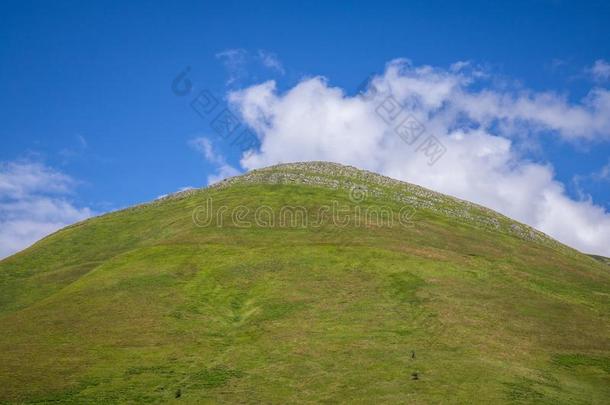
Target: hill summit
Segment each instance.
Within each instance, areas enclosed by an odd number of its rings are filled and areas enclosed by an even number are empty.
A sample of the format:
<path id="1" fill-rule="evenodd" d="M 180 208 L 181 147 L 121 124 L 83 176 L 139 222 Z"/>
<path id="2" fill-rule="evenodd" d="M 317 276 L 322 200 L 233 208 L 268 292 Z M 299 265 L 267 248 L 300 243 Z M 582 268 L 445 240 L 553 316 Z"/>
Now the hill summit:
<path id="1" fill-rule="evenodd" d="M 544 234 L 479 205 L 356 168 L 325 162 L 279 164 L 231 178 L 204 189 L 189 190 L 75 224 L 0 262 L 0 401 L 19 403 L 47 402 L 82 403 L 116 402 L 257 403 L 328 402 L 355 403 L 452 403 L 606 403 L 610 395 L 610 273 L 607 264 L 571 249 Z"/>

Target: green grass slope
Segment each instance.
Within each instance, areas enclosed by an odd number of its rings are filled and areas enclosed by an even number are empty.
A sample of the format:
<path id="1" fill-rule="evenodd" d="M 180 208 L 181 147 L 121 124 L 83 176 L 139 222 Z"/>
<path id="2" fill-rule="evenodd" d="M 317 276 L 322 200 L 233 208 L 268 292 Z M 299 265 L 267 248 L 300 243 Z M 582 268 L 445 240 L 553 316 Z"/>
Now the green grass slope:
<path id="1" fill-rule="evenodd" d="M 610 272 L 607 265 L 564 246 L 543 234 L 482 207 L 350 167 L 324 163 L 278 165 L 234 178 L 207 189 L 190 191 L 73 225 L 0 262 L 0 403 L 280 403 L 524 403 L 607 404 L 610 400 Z M 393 223 L 362 220 L 364 213 L 391 211 Z M 318 213 L 334 205 L 342 209 L 342 224 Z M 306 214 L 308 223 L 298 216 L 272 219 L 286 207 Z M 213 222 L 204 226 L 208 201 L 212 201 Z M 399 221 L 402 208 L 409 207 L 407 222 Z"/>
<path id="2" fill-rule="evenodd" d="M 610 265 L 610 258 L 604 257 L 605 256 L 593 255 L 588 255 L 591 257 L 605 264 Z"/>

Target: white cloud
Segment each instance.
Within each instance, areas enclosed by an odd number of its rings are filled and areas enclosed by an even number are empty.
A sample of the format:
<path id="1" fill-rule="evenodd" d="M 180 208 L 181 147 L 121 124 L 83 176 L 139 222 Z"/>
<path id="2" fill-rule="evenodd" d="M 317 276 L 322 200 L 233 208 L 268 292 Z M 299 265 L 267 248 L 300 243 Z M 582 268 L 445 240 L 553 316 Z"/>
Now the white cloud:
<path id="1" fill-rule="evenodd" d="M 594 80 L 602 82 L 602 81 L 606 81 L 610 79 L 610 63 L 604 60 L 600 59 L 595 61 L 594 65 L 586 70 L 593 78 Z"/>
<path id="2" fill-rule="evenodd" d="M 0 162 L 0 258 L 10 255 L 28 246 L 43 237 L 70 224 L 90 217 L 94 213 L 88 208 L 79 208 L 73 205 L 67 198 L 77 183 L 72 178 L 62 173 L 40 163 L 28 161 L 17 161 L 15 162 Z"/>
<path id="3" fill-rule="evenodd" d="M 610 159 L 607 164 L 602 167 L 598 172 L 594 173 L 594 178 L 597 180 L 603 180 L 610 181 Z"/>
<path id="4" fill-rule="evenodd" d="M 227 70 L 229 76 L 226 84 L 230 85 L 241 79 L 247 75 L 246 66 L 247 51 L 243 49 L 227 49 L 220 52 L 215 55 L 217 59 L 220 59 Z"/>
<path id="5" fill-rule="evenodd" d="M 210 163 L 216 166 L 216 173 L 208 176 L 207 181 L 209 185 L 216 183 L 226 178 L 242 174 L 239 170 L 228 164 L 223 156 L 215 151 L 211 142 L 208 138 L 203 137 L 199 137 L 191 140 L 188 144 L 193 148 L 203 154 L 204 158 Z"/>
<path id="6" fill-rule="evenodd" d="M 602 89 L 593 90 L 581 103 L 573 104 L 555 93 L 539 93 L 484 87 L 479 80 L 487 75 L 479 71 L 469 71 L 469 63 L 459 63 L 446 70 L 426 66 L 412 67 L 406 59 L 390 62 L 384 73 L 372 80 L 373 85 L 363 97 L 346 95 L 341 89 L 329 86 L 324 78 L 316 77 L 306 79 L 284 93 L 278 93 L 273 80 L 229 94 L 229 99 L 250 126 L 257 131 L 261 141 L 260 151 L 243 155 L 240 165 L 249 169 L 290 161 L 325 160 L 349 164 L 381 173 L 485 205 L 546 232 L 565 243 L 587 252 L 610 255 L 610 214 L 590 201 L 574 201 L 567 195 L 562 184 L 555 179 L 552 167 L 526 160 L 517 150 L 515 138 L 533 135 L 542 131 L 551 131 L 565 138 L 610 139 L 610 93 Z M 407 145 L 376 112 L 376 108 L 391 93 L 411 114 L 424 124 L 427 132 L 413 145 Z M 427 134 L 433 134 L 446 148 L 446 153 L 433 165 L 429 165 L 429 158 L 416 149 Z"/>
<path id="7" fill-rule="evenodd" d="M 74 181 L 69 176 L 36 162 L 20 161 L 15 162 L 0 162 L 0 198 L 21 199 L 33 194 L 46 193 L 64 194 L 69 192 L 74 185 Z"/>
<path id="8" fill-rule="evenodd" d="M 215 57 L 221 61 L 228 73 L 227 86 L 239 86 L 245 79 L 249 78 L 248 66 L 254 64 L 260 67 L 261 65 L 265 68 L 280 74 L 285 74 L 285 70 L 277 55 L 269 51 L 263 50 L 258 50 L 256 54 L 252 53 L 240 48 L 227 49 L 217 53 Z"/>
<path id="9" fill-rule="evenodd" d="M 258 50 L 258 56 L 262 64 L 269 69 L 274 70 L 283 75 L 285 72 L 284 68 L 281 62 L 275 54 L 268 51 L 262 50 Z"/>
<path id="10" fill-rule="evenodd" d="M 476 91 L 473 87 L 485 85 L 481 72 L 452 72 L 427 66 L 414 67 L 404 60 L 397 60 L 388 64 L 385 74 L 375 79 L 375 85 L 389 94 L 393 94 L 412 108 L 418 108 L 427 114 L 443 114 L 449 121 L 461 116 L 470 119 L 488 131 L 498 127 L 502 135 L 510 136 L 529 132 L 552 131 L 567 139 L 610 139 L 610 91 L 599 88 L 592 89 L 579 103 L 570 104 L 564 96 L 549 92 L 537 93 L 525 90 L 496 89 L 487 87 Z"/>

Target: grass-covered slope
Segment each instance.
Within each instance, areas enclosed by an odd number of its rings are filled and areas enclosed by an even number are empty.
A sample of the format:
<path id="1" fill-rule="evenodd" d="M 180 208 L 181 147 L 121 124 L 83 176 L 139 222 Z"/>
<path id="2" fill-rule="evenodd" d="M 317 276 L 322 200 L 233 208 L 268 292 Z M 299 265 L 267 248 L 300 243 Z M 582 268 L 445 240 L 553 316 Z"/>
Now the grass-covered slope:
<path id="1" fill-rule="evenodd" d="M 608 266 L 490 210 L 411 185 L 340 165 L 312 163 L 275 166 L 232 179 L 207 189 L 185 192 L 148 204 L 98 217 L 62 230 L 22 252 L 0 262 L 0 402 L 40 402 L 97 403 L 101 402 L 268 403 L 320 402 L 339 403 L 608 403 L 610 396 L 610 272 Z M 362 213 L 393 212 L 392 222 L 376 221 Z M 332 206 L 342 209 L 339 221 L 319 213 Z M 307 224 L 298 215 L 282 217 L 280 213 L 307 213 Z M 213 220 L 206 224 L 210 201 Z"/>
<path id="2" fill-rule="evenodd" d="M 593 255 L 588 255 L 591 257 L 605 264 L 606 264 L 610 265 L 610 258 L 604 257 L 605 256 Z"/>

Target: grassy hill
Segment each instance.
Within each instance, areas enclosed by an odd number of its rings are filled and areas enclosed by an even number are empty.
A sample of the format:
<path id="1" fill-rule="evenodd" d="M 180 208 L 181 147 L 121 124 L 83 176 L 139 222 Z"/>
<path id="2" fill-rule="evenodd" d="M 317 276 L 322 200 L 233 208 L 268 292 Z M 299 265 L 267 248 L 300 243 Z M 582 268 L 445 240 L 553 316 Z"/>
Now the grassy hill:
<path id="1" fill-rule="evenodd" d="M 483 207 L 350 167 L 320 162 L 279 165 L 225 181 L 210 188 L 179 193 L 151 203 L 97 217 L 63 229 L 0 263 L 0 402 L 19 403 L 181 402 L 186 403 L 509 403 L 608 403 L 610 399 L 610 272 L 607 265 L 567 247 L 541 233 Z"/>
<path id="2" fill-rule="evenodd" d="M 605 264 L 606 264 L 610 265 L 610 258 L 604 257 L 605 256 L 593 255 L 588 255 L 591 257 Z"/>

